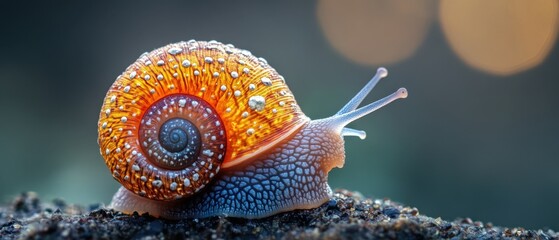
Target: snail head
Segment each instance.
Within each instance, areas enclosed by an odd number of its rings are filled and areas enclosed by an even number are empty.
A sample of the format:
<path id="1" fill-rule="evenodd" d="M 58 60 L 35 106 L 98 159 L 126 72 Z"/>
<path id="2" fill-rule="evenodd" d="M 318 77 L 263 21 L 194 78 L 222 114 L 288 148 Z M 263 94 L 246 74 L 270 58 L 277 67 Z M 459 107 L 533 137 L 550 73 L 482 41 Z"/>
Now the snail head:
<path id="1" fill-rule="evenodd" d="M 315 131 L 320 131 L 320 136 L 328 135 L 324 138 L 326 142 L 320 143 L 323 145 L 329 145 L 339 150 L 331 152 L 336 153 L 325 157 L 322 164 L 324 170 L 328 171 L 335 167 L 342 168 L 345 160 L 343 136 L 356 136 L 362 139 L 366 139 L 366 132 L 362 130 L 358 130 L 346 127 L 350 123 L 367 115 L 398 99 L 406 98 L 408 94 L 406 88 L 401 88 L 389 95 L 379 100 L 359 108 L 358 107 L 365 98 L 381 79 L 385 78 L 388 74 L 388 71 L 382 67 L 377 69 L 376 73 L 372 79 L 344 106 L 334 115 L 326 118 L 314 120 L 309 123 L 310 127 L 306 127 Z"/>

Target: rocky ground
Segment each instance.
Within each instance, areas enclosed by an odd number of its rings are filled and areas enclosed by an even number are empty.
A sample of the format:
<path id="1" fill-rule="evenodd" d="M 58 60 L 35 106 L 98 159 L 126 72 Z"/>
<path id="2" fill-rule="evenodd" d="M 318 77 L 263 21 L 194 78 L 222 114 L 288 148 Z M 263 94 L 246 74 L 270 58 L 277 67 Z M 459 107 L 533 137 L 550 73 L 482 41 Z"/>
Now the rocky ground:
<path id="1" fill-rule="evenodd" d="M 559 239 L 559 234 L 551 230 L 526 230 L 522 228 L 504 228 L 478 222 L 467 218 L 448 221 L 421 215 L 417 209 L 386 200 L 364 198 L 360 193 L 338 190 L 332 199 L 317 209 L 289 212 L 258 220 L 249 220 L 236 218 L 218 217 L 203 219 L 189 219 L 178 221 L 161 220 L 147 215 L 127 215 L 104 208 L 100 205 L 94 205 L 87 208 L 70 204 L 60 200 L 55 200 L 50 203 L 42 203 L 35 193 L 25 193 L 15 198 L 11 204 L 0 207 L 0 239 L 56 238 L 116 239 L 129 238 L 156 239 L 163 238 L 222 239 L 394 239 L 430 239 L 434 238 L 459 239 Z"/>

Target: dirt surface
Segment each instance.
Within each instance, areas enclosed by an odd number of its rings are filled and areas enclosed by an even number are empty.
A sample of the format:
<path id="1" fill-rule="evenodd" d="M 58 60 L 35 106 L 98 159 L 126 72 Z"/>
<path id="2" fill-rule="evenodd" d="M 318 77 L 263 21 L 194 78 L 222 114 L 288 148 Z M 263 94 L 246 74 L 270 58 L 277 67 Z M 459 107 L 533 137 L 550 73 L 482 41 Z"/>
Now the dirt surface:
<path id="1" fill-rule="evenodd" d="M 361 194 L 344 190 L 338 190 L 332 199 L 318 208 L 309 210 L 302 210 L 279 214 L 264 219 L 250 220 L 236 218 L 218 217 L 203 219 L 187 219 L 179 221 L 170 221 L 158 219 L 147 215 L 127 215 L 96 205 L 85 207 L 69 204 L 61 200 L 55 200 L 49 203 L 42 203 L 35 193 L 25 193 L 15 198 L 11 204 L 0 207 L 0 239 L 55 238 L 119 239 L 134 238 L 150 239 L 169 238 L 218 239 L 388 239 L 426 239 L 439 238 L 462 239 L 466 238 L 485 239 L 559 239 L 559 234 L 551 230 L 526 230 L 522 228 L 502 228 L 467 219 L 458 219 L 451 222 L 419 214 L 417 209 L 386 200 L 364 198 Z"/>

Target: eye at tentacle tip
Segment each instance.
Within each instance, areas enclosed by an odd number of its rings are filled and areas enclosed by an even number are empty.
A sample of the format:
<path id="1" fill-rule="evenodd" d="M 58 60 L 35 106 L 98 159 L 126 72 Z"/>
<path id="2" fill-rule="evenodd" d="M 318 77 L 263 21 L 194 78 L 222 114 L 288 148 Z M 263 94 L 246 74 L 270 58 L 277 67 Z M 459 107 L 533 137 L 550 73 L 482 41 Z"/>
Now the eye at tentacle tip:
<path id="1" fill-rule="evenodd" d="M 406 88 L 401 88 L 397 91 L 398 93 L 399 98 L 404 99 L 408 97 L 408 92 Z"/>
<path id="2" fill-rule="evenodd" d="M 383 67 L 379 67 L 377 70 L 377 72 L 375 76 L 376 77 L 378 76 L 380 78 L 384 78 L 388 76 L 388 71 L 387 69 Z"/>

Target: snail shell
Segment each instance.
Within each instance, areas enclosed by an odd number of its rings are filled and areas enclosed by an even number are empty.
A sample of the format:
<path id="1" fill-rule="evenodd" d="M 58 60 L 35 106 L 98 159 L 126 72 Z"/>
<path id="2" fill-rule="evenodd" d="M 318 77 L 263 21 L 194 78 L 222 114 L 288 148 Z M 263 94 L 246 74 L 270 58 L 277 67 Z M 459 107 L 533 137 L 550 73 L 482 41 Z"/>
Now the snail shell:
<path id="1" fill-rule="evenodd" d="M 309 121 L 300 110 L 282 77 L 262 59 L 256 58 L 249 52 L 215 42 L 201 42 L 191 41 L 172 44 L 142 55 L 116 80 L 107 93 L 101 110 L 99 124 L 99 140 L 101 151 L 114 177 L 127 189 L 150 199 L 165 200 L 187 197 L 202 189 L 221 169 L 237 165 L 266 150 Z"/>
<path id="2" fill-rule="evenodd" d="M 190 41 L 168 45 L 142 55 L 119 76 L 110 88 L 104 100 L 98 123 L 98 140 L 101 153 L 114 178 L 123 185 L 110 203 L 115 209 L 127 212 L 148 212 L 153 215 L 168 218 L 199 217 L 222 215 L 255 218 L 293 209 L 316 207 L 328 199 L 332 191 L 327 183 L 327 172 L 334 167 L 341 167 L 344 161 L 343 136 L 365 136 L 364 132 L 343 127 L 348 123 L 365 115 L 394 100 L 408 96 L 404 88 L 386 98 L 358 109 L 358 105 L 379 80 L 387 74 L 382 67 L 373 78 L 342 110 L 332 117 L 312 121 L 301 111 L 283 78 L 264 59 L 254 57 L 250 52 L 214 41 Z"/>

